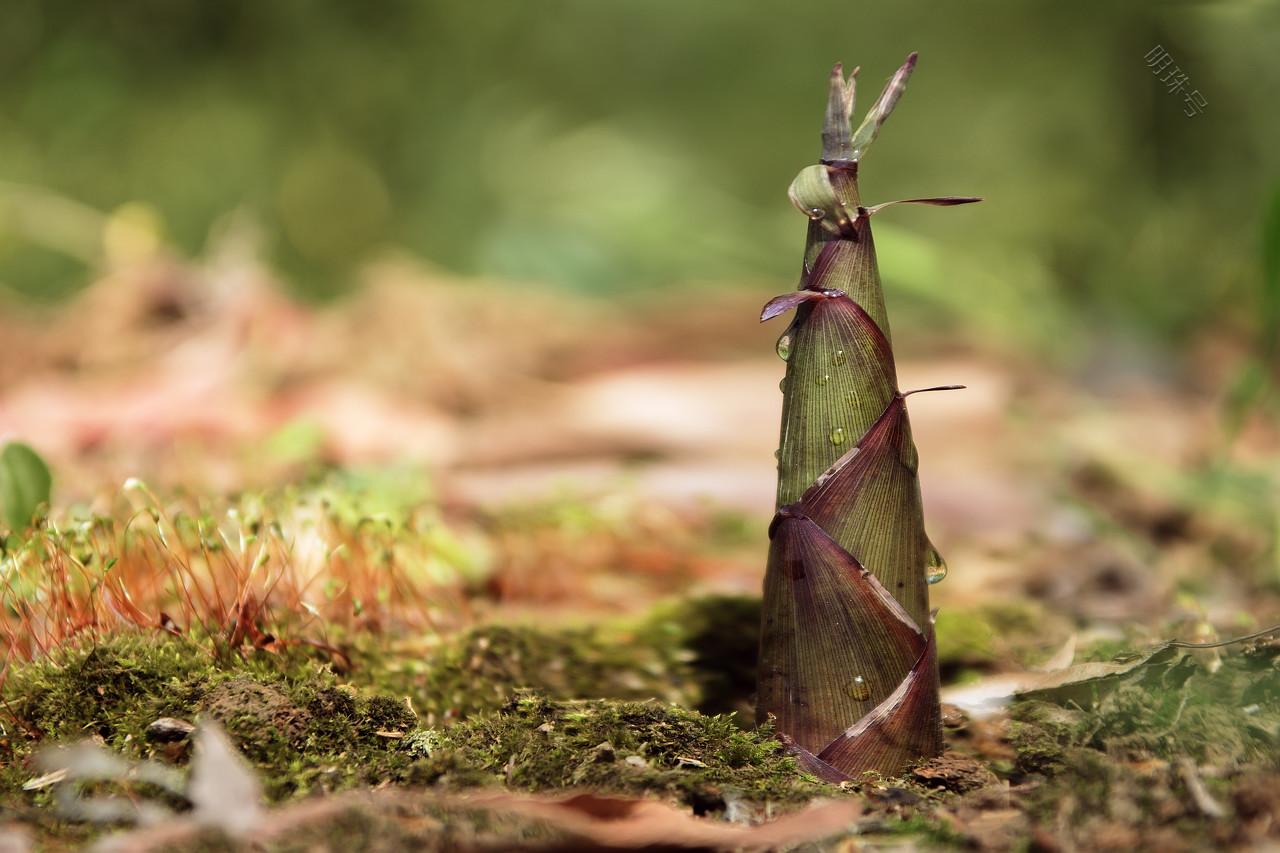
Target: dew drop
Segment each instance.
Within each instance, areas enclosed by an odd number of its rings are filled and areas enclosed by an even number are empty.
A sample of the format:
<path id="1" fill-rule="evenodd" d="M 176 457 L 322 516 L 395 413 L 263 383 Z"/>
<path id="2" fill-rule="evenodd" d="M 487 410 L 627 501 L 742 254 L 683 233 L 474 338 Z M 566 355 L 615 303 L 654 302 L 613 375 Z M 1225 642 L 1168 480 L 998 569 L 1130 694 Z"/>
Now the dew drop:
<path id="1" fill-rule="evenodd" d="M 776 351 L 779 357 L 785 361 L 788 359 L 791 351 L 792 339 L 790 333 L 784 333 L 778 340 L 776 344 Z"/>
<path id="2" fill-rule="evenodd" d="M 854 699 L 860 701 L 867 701 L 871 696 L 871 689 L 869 683 L 868 685 L 863 676 L 860 675 L 855 677 L 849 686 L 848 691 L 849 695 Z"/>
<path id="3" fill-rule="evenodd" d="M 839 366 L 846 363 L 846 356 L 844 350 L 837 350 L 833 355 L 831 361 L 833 365 Z"/>
<path id="4" fill-rule="evenodd" d="M 786 381 L 785 375 L 779 382 L 778 387 L 779 391 L 785 393 Z"/>
<path id="5" fill-rule="evenodd" d="M 808 216 L 810 219 L 815 221 L 823 219 L 826 215 L 826 211 L 820 208 L 815 207 L 808 210 Z"/>
<path id="6" fill-rule="evenodd" d="M 833 445 L 839 445 L 843 443 L 845 439 L 845 430 L 841 427 L 836 427 L 831 432 L 829 436 L 830 440 Z"/>
<path id="7" fill-rule="evenodd" d="M 831 377 L 827 374 L 822 374 L 817 376 L 815 381 L 820 385 L 826 385 L 829 381 Z"/>
<path id="8" fill-rule="evenodd" d="M 925 577 L 928 584 L 933 585 L 942 581 L 947 575 L 948 569 L 945 561 L 935 548 L 931 544 L 926 556 L 925 573 Z"/>
<path id="9" fill-rule="evenodd" d="M 773 454 L 775 459 L 780 461 L 781 453 L 781 448 L 777 448 Z"/>

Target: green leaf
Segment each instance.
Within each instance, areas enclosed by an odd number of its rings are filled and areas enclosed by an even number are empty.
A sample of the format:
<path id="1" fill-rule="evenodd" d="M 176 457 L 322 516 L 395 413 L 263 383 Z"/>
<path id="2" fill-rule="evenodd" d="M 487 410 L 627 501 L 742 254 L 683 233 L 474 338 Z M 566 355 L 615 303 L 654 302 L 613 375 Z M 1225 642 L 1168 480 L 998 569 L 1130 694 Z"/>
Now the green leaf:
<path id="1" fill-rule="evenodd" d="M 30 446 L 19 442 L 8 442 L 0 453 L 0 511 L 5 522 L 12 531 L 23 531 L 29 526 L 39 510 L 49 502 L 52 482 L 52 476 L 46 463 Z"/>
<path id="2" fill-rule="evenodd" d="M 814 262 L 810 277 L 810 286 L 843 291 L 867 313 L 888 340 L 890 335 L 881 282 L 869 225 L 865 225 L 860 231 L 860 241 L 834 240 L 824 245 Z"/>
<path id="3" fill-rule="evenodd" d="M 851 118 L 855 108 L 857 67 L 853 70 L 846 81 L 841 63 L 837 63 L 832 70 L 830 80 L 829 99 L 822 132 L 823 148 L 822 156 L 824 160 L 853 160 L 853 151 L 851 137 Z"/>
<path id="4" fill-rule="evenodd" d="M 868 112 L 858 129 L 854 132 L 851 144 L 853 154 L 852 159 L 857 160 L 862 157 L 875 139 L 881 127 L 891 113 L 904 92 L 909 78 L 917 62 L 917 53 L 910 53 L 904 63 L 889 80 L 876 102 Z"/>

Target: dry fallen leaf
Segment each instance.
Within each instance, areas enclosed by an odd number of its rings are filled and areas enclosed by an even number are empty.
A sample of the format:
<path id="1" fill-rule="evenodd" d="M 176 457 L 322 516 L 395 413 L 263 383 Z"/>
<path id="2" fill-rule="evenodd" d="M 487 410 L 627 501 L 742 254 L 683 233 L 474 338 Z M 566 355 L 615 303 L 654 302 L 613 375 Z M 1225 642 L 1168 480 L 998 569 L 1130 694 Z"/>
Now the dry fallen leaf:
<path id="1" fill-rule="evenodd" d="M 1064 704 L 1073 702 L 1085 706 L 1093 704 L 1099 696 L 1113 689 L 1126 679 L 1153 667 L 1165 666 L 1173 662 L 1186 651 L 1192 653 L 1202 650 L 1226 647 L 1280 633 L 1280 625 L 1230 640 L 1211 643 L 1165 642 L 1144 655 L 1126 662 L 1085 662 L 1050 671 L 1049 665 L 1067 660 L 1068 648 L 1074 655 L 1074 636 L 1050 660 L 1042 671 L 996 674 L 977 683 L 948 688 L 942 692 L 943 702 L 955 705 L 976 719 L 982 719 L 1000 711 L 1014 699 L 1034 699 Z"/>
<path id="2" fill-rule="evenodd" d="M 573 850 L 675 848 L 694 850 L 762 851 L 815 842 L 847 829 L 861 813 L 861 804 L 855 799 L 818 801 L 799 811 L 757 826 L 746 826 L 694 816 L 687 809 L 654 800 L 608 797 L 586 794 L 556 797 L 500 792 L 486 792 L 458 795 L 399 789 L 384 789 L 376 791 L 359 791 L 308 800 L 265 813 L 255 829 L 241 838 L 250 844 L 263 844 L 308 827 L 314 827 L 353 809 L 396 812 L 425 808 L 461 813 L 485 812 L 495 817 L 528 819 L 568 836 Z M 99 853 L 136 853 L 167 849 L 194 836 L 201 828 L 194 820 L 179 818 L 163 824 L 113 836 L 96 846 Z M 504 849 L 518 849 L 518 845 L 509 841 Z"/>
<path id="3" fill-rule="evenodd" d="M 261 788 L 256 776 L 240 756 L 217 723 L 211 720 L 201 723 L 194 737 L 195 749 L 187 795 L 193 806 L 195 819 L 202 825 L 219 829 L 233 836 L 245 835 L 262 821 Z"/>

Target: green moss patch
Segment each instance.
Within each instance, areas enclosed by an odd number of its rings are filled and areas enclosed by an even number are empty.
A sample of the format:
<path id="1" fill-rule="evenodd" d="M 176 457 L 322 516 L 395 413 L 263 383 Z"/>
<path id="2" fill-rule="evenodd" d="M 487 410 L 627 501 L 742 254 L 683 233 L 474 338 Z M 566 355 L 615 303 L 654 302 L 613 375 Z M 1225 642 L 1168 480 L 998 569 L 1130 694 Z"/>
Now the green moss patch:
<path id="1" fill-rule="evenodd" d="M 687 804 L 699 813 L 722 812 L 741 804 L 798 803 L 837 790 L 801 773 L 768 731 L 745 732 L 728 716 L 709 716 L 658 702 L 557 701 L 522 692 L 497 713 L 477 717 L 445 730 L 416 735 L 406 746 L 427 760 L 416 769 L 424 781 L 471 786 L 482 780 L 523 790 L 546 791 L 575 788 L 622 794 L 656 793 Z"/>
<path id="2" fill-rule="evenodd" d="M 759 597 L 711 595 L 662 606 L 641 620 L 573 628 L 545 628 L 517 625 L 484 625 L 446 640 L 421 660 L 379 660 L 377 651 L 357 677 L 376 679 L 376 685 L 411 697 L 426 726 L 443 726 L 503 707 L 521 688 L 555 699 L 603 698 L 625 700 L 659 699 L 712 714 L 737 712 L 742 722 L 751 719 L 750 699 L 754 691 L 760 608 Z"/>
<path id="3" fill-rule="evenodd" d="M 428 654 L 415 657 L 373 647 L 351 651 L 357 668 L 341 675 L 306 648 L 215 658 L 204 643 L 161 635 L 123 634 L 93 643 L 67 647 L 40 661 L 14 666 L 3 688 L 6 718 L 0 739 L 0 812 L 21 815 L 48 841 L 84 841 L 96 830 L 56 820 L 51 786 L 25 792 L 23 784 L 40 774 L 30 759 L 44 746 L 91 738 L 129 758 L 150 758 L 183 766 L 190 757 L 182 723 L 216 719 L 259 774 L 268 798 L 275 802 L 364 784 L 440 784 L 453 789 L 497 784 L 528 791 L 583 789 L 623 794 L 651 794 L 683 803 L 700 813 L 742 816 L 839 792 L 801 773 L 766 731 L 752 732 L 733 714 L 702 714 L 697 708 L 746 708 L 753 685 L 759 599 L 715 596 L 665 606 L 644 619 L 562 630 L 487 625 L 442 641 Z M 147 728 L 161 718 L 173 718 L 158 736 Z"/>
<path id="4" fill-rule="evenodd" d="M 595 628 L 547 630 L 523 626 L 490 625 L 472 629 L 444 643 L 423 665 L 413 689 L 426 724 L 445 725 L 503 707 L 519 689 L 529 688 L 556 699 L 591 697 L 688 701 L 689 678 L 678 660 L 674 659 L 670 649 L 624 642 L 622 637 L 610 637 Z"/>
<path id="5" fill-rule="evenodd" d="M 194 721 L 204 718 L 218 719 L 242 753 L 259 769 L 269 796 L 278 799 L 318 789 L 329 790 L 397 778 L 411 761 L 397 743 L 417 725 L 417 719 L 402 699 L 363 693 L 339 684 L 327 666 L 301 656 L 261 654 L 219 665 L 204 649 L 181 640 L 123 635 L 92 646 L 66 649 L 49 659 L 15 668 L 5 685 L 4 697 L 10 719 L 0 743 L 0 756 L 6 769 L 0 780 L 6 802 L 40 801 L 43 794 L 32 796 L 21 792 L 21 784 L 32 775 L 29 759 L 42 745 L 93 737 L 129 757 L 158 757 L 184 764 L 186 757 L 185 745 L 151 743 L 145 730 L 163 716 Z"/>

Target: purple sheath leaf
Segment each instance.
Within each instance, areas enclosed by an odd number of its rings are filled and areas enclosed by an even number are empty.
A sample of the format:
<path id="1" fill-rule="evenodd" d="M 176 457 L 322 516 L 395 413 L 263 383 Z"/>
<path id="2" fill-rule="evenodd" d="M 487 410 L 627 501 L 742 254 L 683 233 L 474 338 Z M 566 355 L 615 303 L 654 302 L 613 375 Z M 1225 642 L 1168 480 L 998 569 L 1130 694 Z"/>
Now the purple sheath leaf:
<path id="1" fill-rule="evenodd" d="M 875 421 L 895 395 L 896 377 L 890 344 L 869 314 L 846 295 L 803 304 L 787 334 L 790 340 L 779 454 L 779 507 L 793 502 Z"/>
<path id="2" fill-rule="evenodd" d="M 903 398 L 897 394 L 858 442 L 856 447 L 834 463 L 802 496 L 797 509 L 812 519 L 875 574 L 920 625 L 927 619 L 927 572 L 931 547 L 924 532 L 922 504 L 917 474 L 917 459 Z"/>
<path id="3" fill-rule="evenodd" d="M 935 640 L 931 628 L 927 642 L 916 663 L 896 690 L 865 717 L 835 739 L 817 755 L 819 760 L 852 777 L 872 770 L 894 776 L 922 757 L 939 754 L 943 748 Z"/>
<path id="4" fill-rule="evenodd" d="M 810 519 L 783 512 L 775 528 L 765 586 L 765 610 L 762 628 L 759 710 L 776 718 L 778 729 L 790 736 L 797 745 L 814 752 L 823 747 L 896 689 L 924 648 L 924 636 L 905 611 L 871 574 Z"/>
<path id="5" fill-rule="evenodd" d="M 820 290 L 833 289 L 843 291 L 855 302 L 864 309 L 887 339 L 888 335 L 888 323 L 869 226 L 859 230 L 863 238 L 858 241 L 838 240 L 825 243 L 815 260 L 807 280 L 809 287 Z"/>
<path id="6" fill-rule="evenodd" d="M 827 294 L 819 291 L 811 290 L 798 290 L 781 295 L 770 300 L 762 310 L 760 320 L 765 322 L 797 307 L 804 302 L 821 300 L 829 298 Z"/>
<path id="7" fill-rule="evenodd" d="M 784 734 L 779 733 L 778 738 L 786 748 L 788 753 L 794 757 L 801 769 L 824 781 L 836 784 L 847 781 L 851 781 L 852 777 L 842 772 L 826 762 L 820 759 L 812 752 L 796 745 L 793 740 Z"/>

